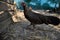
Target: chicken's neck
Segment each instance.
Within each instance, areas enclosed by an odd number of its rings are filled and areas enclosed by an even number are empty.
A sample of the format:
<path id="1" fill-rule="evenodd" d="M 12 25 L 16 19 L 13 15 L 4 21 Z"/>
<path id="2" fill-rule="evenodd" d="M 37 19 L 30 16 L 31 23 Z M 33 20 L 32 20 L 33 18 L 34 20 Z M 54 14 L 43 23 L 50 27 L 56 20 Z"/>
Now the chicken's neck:
<path id="1" fill-rule="evenodd" d="M 26 15 L 28 10 L 27 6 L 23 7 L 24 9 L 24 14 Z"/>

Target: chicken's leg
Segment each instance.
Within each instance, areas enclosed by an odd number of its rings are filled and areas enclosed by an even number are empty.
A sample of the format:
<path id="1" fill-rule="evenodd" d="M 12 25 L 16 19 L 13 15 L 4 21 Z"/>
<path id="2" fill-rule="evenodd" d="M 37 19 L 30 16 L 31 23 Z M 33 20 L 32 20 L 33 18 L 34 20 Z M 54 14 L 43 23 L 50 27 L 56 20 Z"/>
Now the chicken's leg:
<path id="1" fill-rule="evenodd" d="M 34 29 L 35 28 L 35 24 L 31 23 L 30 22 L 30 26 L 29 24 L 26 29 Z M 31 25 L 32 25 L 32 26 L 31 27 Z"/>

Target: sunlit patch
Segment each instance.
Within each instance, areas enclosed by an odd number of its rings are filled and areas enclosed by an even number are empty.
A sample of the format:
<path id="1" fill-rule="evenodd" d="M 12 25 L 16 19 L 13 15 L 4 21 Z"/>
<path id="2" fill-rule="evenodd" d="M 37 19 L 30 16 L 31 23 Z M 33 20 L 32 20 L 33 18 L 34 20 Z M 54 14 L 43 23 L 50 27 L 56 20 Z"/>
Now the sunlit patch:
<path id="1" fill-rule="evenodd" d="M 4 11 L 1 11 L 0 14 L 4 13 Z"/>
<path id="2" fill-rule="evenodd" d="M 55 25 L 49 24 L 49 26 L 50 26 L 56 29 L 56 30 L 60 30 L 60 23 L 59 25 Z"/>
<path id="3" fill-rule="evenodd" d="M 40 12 L 33 10 L 32 11 L 36 13 L 40 13 Z"/>
<path id="4" fill-rule="evenodd" d="M 16 14 L 12 16 L 13 21 L 15 22 L 19 22 L 23 20 L 26 20 L 24 16 L 23 10 L 20 10 L 16 12 Z"/>

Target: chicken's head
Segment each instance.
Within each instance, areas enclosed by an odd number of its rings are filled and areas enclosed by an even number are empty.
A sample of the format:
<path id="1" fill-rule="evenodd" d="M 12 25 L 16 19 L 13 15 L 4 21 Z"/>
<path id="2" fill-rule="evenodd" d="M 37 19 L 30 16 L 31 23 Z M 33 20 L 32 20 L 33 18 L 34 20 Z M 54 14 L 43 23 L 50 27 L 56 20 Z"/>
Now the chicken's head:
<path id="1" fill-rule="evenodd" d="M 26 5 L 23 1 L 21 4 L 22 6 L 26 6 Z"/>

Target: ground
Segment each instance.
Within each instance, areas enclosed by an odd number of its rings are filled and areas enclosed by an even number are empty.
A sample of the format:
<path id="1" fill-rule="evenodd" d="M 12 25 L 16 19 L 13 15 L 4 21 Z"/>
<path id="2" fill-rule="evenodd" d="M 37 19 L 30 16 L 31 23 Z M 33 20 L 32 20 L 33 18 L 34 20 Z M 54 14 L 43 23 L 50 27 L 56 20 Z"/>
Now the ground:
<path id="1" fill-rule="evenodd" d="M 0 20 L 1 21 L 0 24 L 0 39 L 3 40 L 1 39 L 6 40 L 60 40 L 60 25 L 59 27 L 57 26 L 53 26 L 44 24 L 36 25 L 34 29 L 33 26 L 27 26 L 31 23 L 24 17 L 24 13 L 22 11 L 18 10 L 15 15 L 9 17 L 9 19 L 7 16 L 9 15 L 11 14 L 4 15 L 7 13 L 3 12 L 0 12 L 0 13 L 4 13 L 1 17 L 0 15 L 1 18 L 0 19 L 3 19 L 5 18 L 5 19 L 4 21 Z M 53 14 L 56 16 L 59 18 L 58 15 Z M 43 15 L 45 13 L 41 11 Z M 48 15 L 47 13 L 46 15 Z M 8 18 L 6 19 L 6 17 Z M 1 9 L 1 8 L 0 7 L 0 9 Z M 12 18 L 12 19 L 11 20 L 11 18 Z M 3 17 L 3 18 L 2 18 L 2 17 Z"/>
<path id="2" fill-rule="evenodd" d="M 60 39 L 60 28 L 58 28 L 57 26 L 56 27 L 53 27 L 54 26 L 46 25 L 46 24 L 40 24 L 40 25 L 37 25 L 35 26 L 36 28 L 33 28 L 33 26 L 29 26 L 29 28 L 27 28 L 30 23 L 24 16 L 23 12 L 18 11 L 17 14 L 12 17 L 14 22 L 13 24 L 11 24 L 11 20 L 9 19 L 4 22 L 7 22 L 6 24 L 7 24 L 7 27 L 2 31 L 3 35 L 2 35 L 4 39 L 4 40 L 59 40 Z M 8 24 L 8 22 L 10 23 Z M 18 16 L 17 15 L 18 15 Z M 16 16 L 17 16 L 17 17 Z M 14 18 L 15 17 L 15 18 Z M 5 26 L 6 26 L 6 25 Z M 30 28 L 30 29 L 29 29 Z"/>

